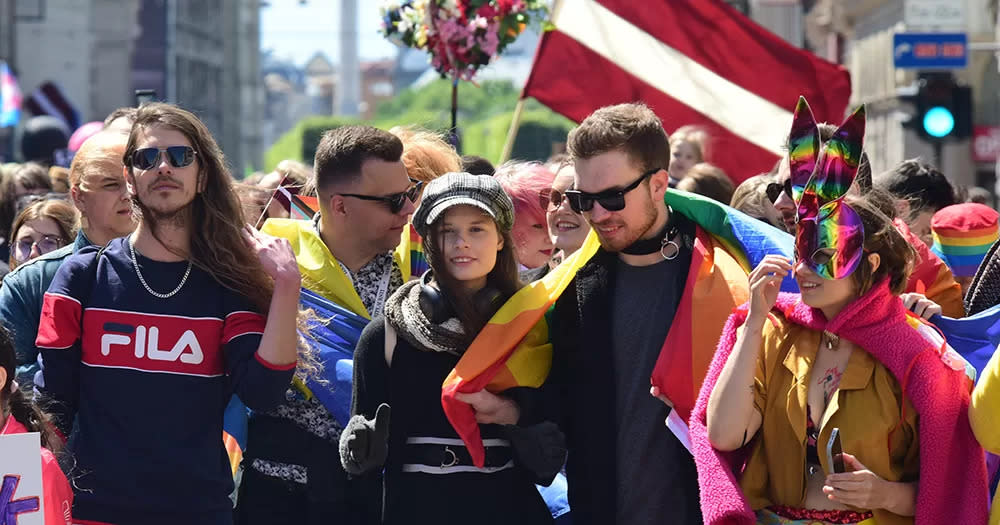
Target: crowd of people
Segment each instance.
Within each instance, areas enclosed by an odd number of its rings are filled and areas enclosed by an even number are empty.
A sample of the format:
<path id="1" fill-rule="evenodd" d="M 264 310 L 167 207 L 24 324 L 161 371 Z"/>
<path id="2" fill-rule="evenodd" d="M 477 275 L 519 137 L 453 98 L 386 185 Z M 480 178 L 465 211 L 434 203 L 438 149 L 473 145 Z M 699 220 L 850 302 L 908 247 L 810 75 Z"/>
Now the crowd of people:
<path id="1" fill-rule="evenodd" d="M 289 159 L 267 173 L 236 181 L 212 135 L 194 114 L 164 102 L 117 110 L 76 151 L 67 171 L 43 156 L 3 168 L 0 198 L 0 245 L 9 267 L 0 290 L 0 434 L 40 432 L 46 523 L 107 524 L 443 523 L 987 524 L 992 476 L 985 450 L 1000 452 L 1000 428 L 994 418 L 1000 398 L 1000 358 L 994 357 L 980 374 L 950 347 L 934 322 L 980 313 L 1000 304 L 998 212 L 956 190 L 939 170 L 916 158 L 874 175 L 864 145 L 864 107 L 838 125 L 816 122 L 805 100 L 798 101 L 785 154 L 772 170 L 737 184 L 712 163 L 711 137 L 691 125 L 668 134 L 659 118 L 640 102 L 599 108 L 568 135 L 567 152 L 542 162 L 511 161 L 495 166 L 481 157 L 461 156 L 440 134 L 413 127 L 346 126 L 324 132 L 311 165 Z M 465 363 L 493 323 L 517 324 L 523 297 L 549 297 L 537 315 L 531 352 L 492 349 L 529 369 L 534 381 L 486 366 L 480 386 L 454 395 L 474 416 L 480 442 L 474 447 L 442 403 L 443 384 L 470 373 Z M 331 323 L 302 302 L 306 294 L 318 295 L 365 326 L 353 346 L 349 418 L 340 418 L 317 389 L 338 389 L 313 328 Z M 244 407 L 246 440 L 235 476 L 223 439 L 223 415 L 234 398 Z M 315 197 L 312 219 L 296 218 L 283 194 Z M 513 389 L 483 388 L 497 374 L 509 374 Z"/>

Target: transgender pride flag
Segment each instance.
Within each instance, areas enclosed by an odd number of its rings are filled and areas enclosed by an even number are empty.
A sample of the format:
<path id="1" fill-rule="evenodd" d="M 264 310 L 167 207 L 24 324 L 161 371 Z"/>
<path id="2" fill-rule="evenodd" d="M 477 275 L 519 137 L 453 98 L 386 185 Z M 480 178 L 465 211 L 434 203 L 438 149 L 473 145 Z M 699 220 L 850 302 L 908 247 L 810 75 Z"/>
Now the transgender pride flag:
<path id="1" fill-rule="evenodd" d="M 0 60 L 0 127 L 8 127 L 16 125 L 20 118 L 20 112 L 22 101 L 22 96 L 14 76 L 11 72 L 6 62 Z"/>

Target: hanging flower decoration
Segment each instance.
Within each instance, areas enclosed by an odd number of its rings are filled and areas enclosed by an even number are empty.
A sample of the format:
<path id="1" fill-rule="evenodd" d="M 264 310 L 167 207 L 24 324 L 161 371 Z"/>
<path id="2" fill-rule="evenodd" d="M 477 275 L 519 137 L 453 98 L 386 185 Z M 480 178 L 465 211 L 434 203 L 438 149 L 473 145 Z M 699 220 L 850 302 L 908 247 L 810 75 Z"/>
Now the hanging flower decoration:
<path id="1" fill-rule="evenodd" d="M 382 6 L 382 33 L 392 41 L 429 52 L 432 66 L 443 75 L 458 79 L 471 80 L 479 69 L 490 63 L 532 23 L 543 20 L 549 12 L 545 0 L 409 0 L 403 2 L 391 1 Z"/>

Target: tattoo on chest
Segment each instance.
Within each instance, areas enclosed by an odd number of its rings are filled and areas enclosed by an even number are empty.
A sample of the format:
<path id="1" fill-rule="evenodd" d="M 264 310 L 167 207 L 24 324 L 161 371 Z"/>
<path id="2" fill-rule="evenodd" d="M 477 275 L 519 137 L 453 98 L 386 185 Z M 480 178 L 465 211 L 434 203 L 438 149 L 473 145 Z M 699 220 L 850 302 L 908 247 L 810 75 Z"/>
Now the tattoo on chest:
<path id="1" fill-rule="evenodd" d="M 841 379 L 842 374 L 837 367 L 831 367 L 821 376 L 816 385 L 823 387 L 824 404 L 828 403 L 834 393 L 838 387 Z"/>

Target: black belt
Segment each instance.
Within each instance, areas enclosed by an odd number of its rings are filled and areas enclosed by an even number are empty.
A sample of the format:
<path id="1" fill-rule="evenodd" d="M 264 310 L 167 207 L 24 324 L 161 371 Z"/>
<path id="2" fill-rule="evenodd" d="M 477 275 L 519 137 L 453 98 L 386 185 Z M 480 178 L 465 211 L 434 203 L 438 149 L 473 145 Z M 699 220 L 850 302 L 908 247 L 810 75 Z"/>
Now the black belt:
<path id="1" fill-rule="evenodd" d="M 485 459 L 483 467 L 476 467 L 468 450 L 460 439 L 448 438 L 412 437 L 407 439 L 405 450 L 402 455 L 403 471 L 416 472 L 439 473 L 464 472 L 493 472 L 513 467 L 513 451 L 508 441 L 499 439 L 484 439 Z"/>

